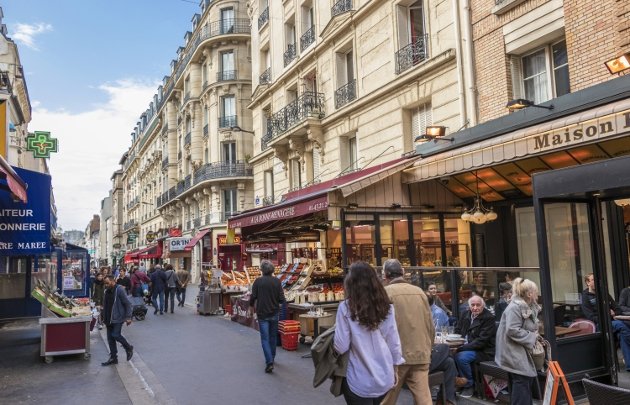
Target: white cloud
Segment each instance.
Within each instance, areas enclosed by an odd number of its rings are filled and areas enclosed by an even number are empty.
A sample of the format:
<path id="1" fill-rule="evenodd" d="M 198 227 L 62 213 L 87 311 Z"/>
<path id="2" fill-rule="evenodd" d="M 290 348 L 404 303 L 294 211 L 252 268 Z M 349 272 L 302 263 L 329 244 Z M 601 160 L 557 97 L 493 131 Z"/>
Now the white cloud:
<path id="1" fill-rule="evenodd" d="M 141 113 L 146 110 L 159 83 L 150 83 L 131 80 L 122 80 L 115 83 L 105 84 L 97 87 L 107 95 L 107 102 L 88 111 L 75 113 L 64 110 L 52 111 L 45 109 L 45 102 L 33 102 L 33 118 L 28 128 L 32 132 L 36 130 L 50 131 L 52 136 L 58 139 L 59 153 L 52 155 L 50 165 L 55 198 L 58 211 L 58 223 L 64 230 L 75 229 L 84 229 L 93 215 L 99 213 L 101 200 L 107 196 L 112 184 L 110 179 L 114 171 L 120 168 L 118 162 L 131 143 L 130 135 Z"/>
<path id="2" fill-rule="evenodd" d="M 14 27 L 14 32 L 11 36 L 15 41 L 20 43 L 34 50 L 38 50 L 35 40 L 37 36 L 44 33 L 49 32 L 53 30 L 53 26 L 51 24 L 43 23 L 31 24 L 17 23 Z"/>

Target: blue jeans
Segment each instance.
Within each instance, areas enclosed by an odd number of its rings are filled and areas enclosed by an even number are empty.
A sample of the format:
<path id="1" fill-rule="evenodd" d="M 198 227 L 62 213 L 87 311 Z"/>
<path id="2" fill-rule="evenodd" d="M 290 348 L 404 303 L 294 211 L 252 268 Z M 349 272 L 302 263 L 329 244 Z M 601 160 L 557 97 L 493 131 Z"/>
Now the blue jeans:
<path id="1" fill-rule="evenodd" d="M 466 377 L 468 381 L 465 387 L 466 388 L 472 387 L 474 385 L 474 381 L 472 373 L 472 363 L 476 362 L 477 356 L 476 351 L 462 351 L 456 353 L 455 357 L 455 361 L 461 376 Z"/>
<path id="2" fill-rule="evenodd" d="M 165 295 L 164 290 L 163 290 L 159 292 L 153 292 L 152 297 L 152 303 L 155 310 L 156 311 L 164 312 L 164 307 Z M 157 302 L 157 298 L 159 298 L 159 308 Z"/>
<path id="3" fill-rule="evenodd" d="M 630 327 L 622 321 L 616 320 L 612 320 L 612 328 L 615 334 L 619 334 L 618 335 L 620 342 L 620 346 L 624 357 L 626 370 L 630 370 Z"/>
<path id="4" fill-rule="evenodd" d="M 123 323 L 115 323 L 106 325 L 107 334 L 107 338 L 110 351 L 110 358 L 115 359 L 117 358 L 117 342 L 121 343 L 125 350 L 130 350 L 131 346 L 127 341 L 121 334 L 122 328 Z"/>
<path id="5" fill-rule="evenodd" d="M 266 365 L 273 364 L 276 353 L 278 329 L 278 315 L 266 318 L 258 318 L 259 329 L 260 331 L 261 343 L 265 359 Z"/>

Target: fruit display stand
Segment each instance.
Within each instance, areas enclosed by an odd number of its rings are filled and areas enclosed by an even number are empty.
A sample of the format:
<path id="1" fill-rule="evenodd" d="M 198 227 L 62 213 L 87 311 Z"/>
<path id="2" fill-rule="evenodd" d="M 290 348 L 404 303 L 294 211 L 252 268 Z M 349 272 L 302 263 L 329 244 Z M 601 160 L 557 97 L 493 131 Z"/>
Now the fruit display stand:
<path id="1" fill-rule="evenodd" d="M 93 316 L 82 316 L 60 317 L 48 309 L 46 306 L 42 305 L 42 317 L 38 320 L 41 327 L 41 337 L 40 356 L 44 357 L 46 363 L 51 363 L 54 356 L 74 354 L 84 354 L 85 359 L 90 359 L 90 324 Z"/>

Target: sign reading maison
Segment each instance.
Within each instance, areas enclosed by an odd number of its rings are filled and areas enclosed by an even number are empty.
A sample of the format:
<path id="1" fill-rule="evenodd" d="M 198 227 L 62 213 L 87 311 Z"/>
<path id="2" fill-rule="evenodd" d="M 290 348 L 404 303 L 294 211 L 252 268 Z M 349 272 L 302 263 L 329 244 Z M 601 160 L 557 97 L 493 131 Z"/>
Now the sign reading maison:
<path id="1" fill-rule="evenodd" d="M 318 198 L 293 205 L 279 208 L 259 213 L 253 213 L 248 216 L 229 220 L 229 227 L 231 229 L 251 226 L 277 220 L 287 219 L 312 213 L 325 210 L 328 208 L 328 201 L 327 194 Z"/>
<path id="2" fill-rule="evenodd" d="M 538 153 L 542 151 L 551 150 L 559 148 L 563 148 L 619 134 L 630 130 L 630 111 L 626 111 L 621 112 L 567 126 L 545 133 L 534 135 L 528 138 L 528 151 L 531 153 Z"/>

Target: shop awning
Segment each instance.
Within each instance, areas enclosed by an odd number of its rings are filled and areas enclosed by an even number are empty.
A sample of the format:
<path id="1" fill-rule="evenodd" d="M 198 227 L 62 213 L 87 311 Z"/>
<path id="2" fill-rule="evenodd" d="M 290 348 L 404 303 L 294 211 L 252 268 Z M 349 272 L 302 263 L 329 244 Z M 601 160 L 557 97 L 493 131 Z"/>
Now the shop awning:
<path id="1" fill-rule="evenodd" d="M 127 252 L 124 257 L 124 262 L 127 263 L 131 263 L 139 261 L 138 256 L 139 251 L 138 250 L 134 250 L 136 251 Z"/>
<path id="2" fill-rule="evenodd" d="M 27 185 L 15 172 L 4 158 L 0 154 L 0 188 L 10 191 L 13 197 L 25 203 L 27 202 L 27 193 L 26 191 Z"/>
<path id="3" fill-rule="evenodd" d="M 163 244 L 159 243 L 158 244 L 142 249 L 136 254 L 139 260 L 140 259 L 152 259 L 161 258 L 162 254 L 162 245 Z"/>
<path id="4" fill-rule="evenodd" d="M 184 248 L 185 251 L 191 251 L 196 244 L 212 229 L 206 229 L 198 232 L 190 241 Z"/>
<path id="5" fill-rule="evenodd" d="M 251 211 L 247 213 L 229 218 L 228 221 L 228 227 L 232 229 L 257 225 L 273 221 L 288 219 L 313 213 L 327 210 L 328 206 L 328 198 L 327 194 L 328 190 L 324 190 L 314 194 L 288 201 L 265 208 Z"/>
<path id="6" fill-rule="evenodd" d="M 626 99 L 547 122 L 502 135 L 480 142 L 434 155 L 417 161 L 412 168 L 405 170 L 406 175 L 405 182 L 412 183 L 483 168 L 506 162 L 555 152 L 621 137 L 630 133 L 630 100 Z"/>
<path id="7" fill-rule="evenodd" d="M 399 160 L 390 165 L 387 165 L 374 172 L 365 174 L 356 180 L 350 181 L 337 189 L 340 189 L 344 197 L 346 197 L 397 173 L 411 166 L 417 161 L 419 157 Z"/>

